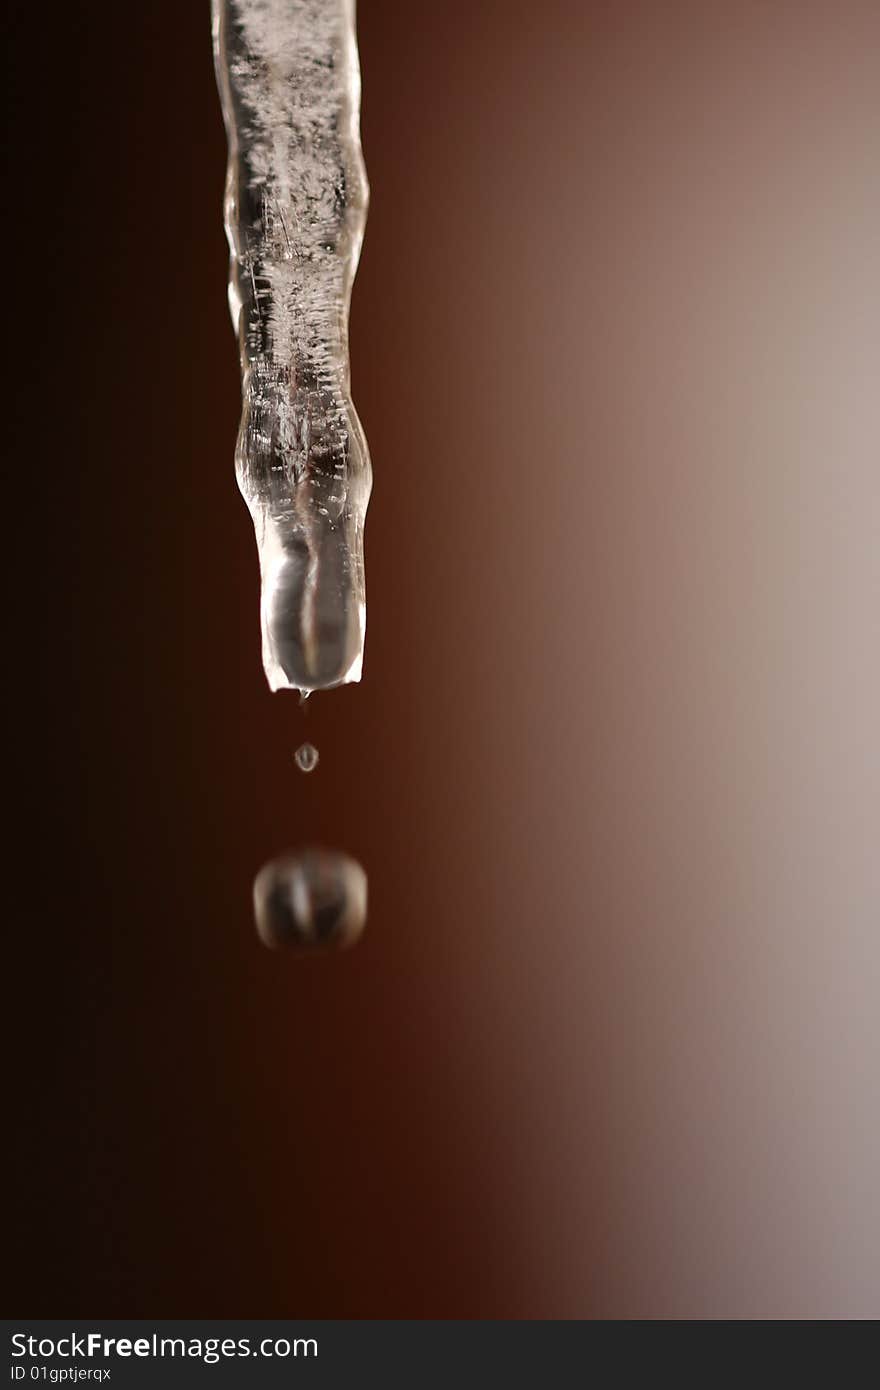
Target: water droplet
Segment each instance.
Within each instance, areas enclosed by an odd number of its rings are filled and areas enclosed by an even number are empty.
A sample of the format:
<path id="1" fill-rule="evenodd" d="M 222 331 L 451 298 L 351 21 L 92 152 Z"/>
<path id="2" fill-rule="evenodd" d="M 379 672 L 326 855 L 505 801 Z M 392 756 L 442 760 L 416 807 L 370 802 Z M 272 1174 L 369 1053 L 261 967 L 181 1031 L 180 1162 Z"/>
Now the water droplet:
<path id="1" fill-rule="evenodd" d="M 304 773 L 308 773 L 314 770 L 318 764 L 319 760 L 319 754 L 317 749 L 311 743 L 307 742 L 298 747 L 294 756 L 297 767 Z"/>
<path id="2" fill-rule="evenodd" d="M 256 876 L 253 892 L 257 931 L 264 944 L 272 948 L 286 948 L 303 951 L 338 948 L 353 944 L 363 932 L 367 913 L 367 876 L 359 862 L 341 852 L 312 848 L 289 853 L 267 863 Z"/>

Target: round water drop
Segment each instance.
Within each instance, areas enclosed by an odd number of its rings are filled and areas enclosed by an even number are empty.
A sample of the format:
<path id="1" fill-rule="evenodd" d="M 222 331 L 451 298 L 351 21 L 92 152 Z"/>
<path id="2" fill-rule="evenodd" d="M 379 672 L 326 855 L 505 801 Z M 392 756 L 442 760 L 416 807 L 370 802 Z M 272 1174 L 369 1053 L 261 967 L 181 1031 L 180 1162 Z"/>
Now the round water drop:
<path id="1" fill-rule="evenodd" d="M 302 951 L 340 948 L 353 944 L 363 932 L 367 913 L 367 875 L 358 861 L 340 852 L 314 848 L 307 848 L 286 854 L 266 864 L 256 876 L 253 892 L 257 932 L 264 944 L 271 948 L 285 948 Z"/>
<path id="2" fill-rule="evenodd" d="M 319 761 L 319 754 L 317 749 L 311 743 L 307 742 L 298 747 L 294 756 L 297 766 L 303 773 L 309 773 L 315 769 Z"/>

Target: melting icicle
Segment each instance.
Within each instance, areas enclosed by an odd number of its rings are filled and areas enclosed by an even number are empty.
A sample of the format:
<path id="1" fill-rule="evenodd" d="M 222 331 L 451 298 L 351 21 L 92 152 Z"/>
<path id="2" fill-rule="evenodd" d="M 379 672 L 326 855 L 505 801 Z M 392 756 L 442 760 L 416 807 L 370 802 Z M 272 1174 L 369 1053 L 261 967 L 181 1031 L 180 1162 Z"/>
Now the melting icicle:
<path id="1" fill-rule="evenodd" d="M 337 851 L 305 849 L 273 860 L 262 868 L 254 881 L 254 906 L 258 934 L 265 945 L 274 948 L 285 947 L 303 951 L 341 947 L 353 944 L 363 932 L 367 913 L 367 879 L 364 870 L 356 860 Z"/>
<path id="2" fill-rule="evenodd" d="M 368 192 L 359 139 L 360 82 L 354 25 L 354 0 L 212 0 L 215 65 L 229 143 L 225 218 L 230 249 L 230 306 L 241 352 L 243 408 L 236 452 L 237 478 L 255 524 L 260 563 L 263 661 L 270 687 L 310 691 L 360 679 L 365 628 L 363 528 L 372 477 L 364 434 L 349 395 L 348 309 L 365 223 Z"/>

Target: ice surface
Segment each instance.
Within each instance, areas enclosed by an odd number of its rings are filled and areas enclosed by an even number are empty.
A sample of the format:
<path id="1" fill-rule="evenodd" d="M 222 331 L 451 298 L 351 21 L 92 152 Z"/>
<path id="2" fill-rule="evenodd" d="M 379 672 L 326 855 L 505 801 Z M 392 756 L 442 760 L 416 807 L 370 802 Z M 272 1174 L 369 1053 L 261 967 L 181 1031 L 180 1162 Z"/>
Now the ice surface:
<path id="1" fill-rule="evenodd" d="M 229 304 L 240 345 L 243 401 L 236 455 L 237 478 L 255 524 L 260 566 L 263 661 L 270 687 L 310 691 L 360 679 L 365 629 L 363 529 L 371 476 L 367 445 L 350 397 L 347 314 L 365 223 L 368 192 L 359 139 L 359 75 L 352 0 L 212 0 L 215 64 L 230 149 L 225 204 L 230 256 Z"/>

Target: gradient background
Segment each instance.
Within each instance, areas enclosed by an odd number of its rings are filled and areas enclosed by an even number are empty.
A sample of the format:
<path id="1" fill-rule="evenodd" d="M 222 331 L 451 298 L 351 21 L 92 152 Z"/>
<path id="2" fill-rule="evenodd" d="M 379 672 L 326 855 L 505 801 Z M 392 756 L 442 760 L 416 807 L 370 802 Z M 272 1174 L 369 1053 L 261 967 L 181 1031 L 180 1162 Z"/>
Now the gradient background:
<path id="1" fill-rule="evenodd" d="M 94 2 L 46 16 L 22 1 L 9 10 L 6 299 L 7 377 L 6 560 L 11 805 L 6 942 L 8 1311 L 36 1316 L 839 1317 L 880 1315 L 880 719 L 880 7 L 851 0 L 721 4 L 360 0 L 364 143 L 373 198 L 352 317 L 353 385 L 375 464 L 367 537 L 369 624 L 364 683 L 311 701 L 269 695 L 259 662 L 257 553 L 231 467 L 240 396 L 220 217 L 226 146 L 213 81 L 207 4 Z M 262 950 L 251 925 L 251 877 L 267 856 L 306 839 L 340 845 L 368 866 L 372 909 L 366 937 L 349 955 L 303 962 Z M 321 748 L 320 771 L 302 779 L 291 754 L 306 735 Z"/>

